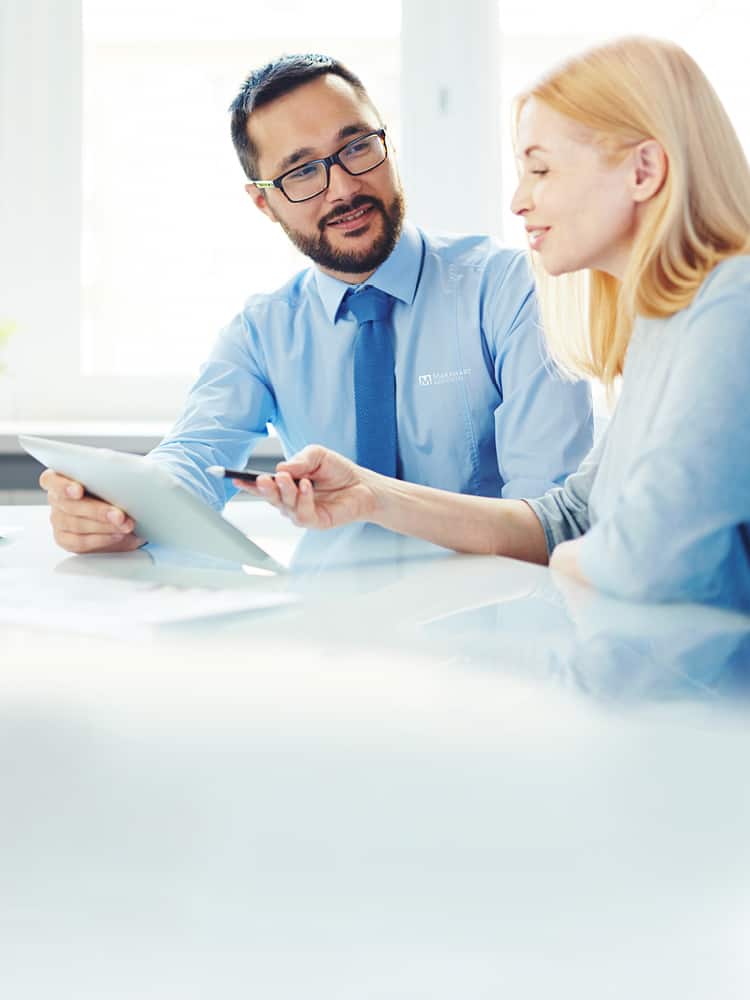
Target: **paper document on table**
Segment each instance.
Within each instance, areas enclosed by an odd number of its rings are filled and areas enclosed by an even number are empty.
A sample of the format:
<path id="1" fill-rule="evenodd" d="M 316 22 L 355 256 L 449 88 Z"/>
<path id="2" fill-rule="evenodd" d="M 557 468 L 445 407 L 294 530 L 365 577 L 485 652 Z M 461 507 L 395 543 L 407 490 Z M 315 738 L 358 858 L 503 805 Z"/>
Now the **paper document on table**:
<path id="1" fill-rule="evenodd" d="M 115 579 L 98 576 L 58 575 L 23 569 L 0 570 L 0 623 L 29 625 L 85 633 L 116 633 L 140 627 L 149 627 L 232 613 L 272 608 L 298 600 L 294 594 L 261 588 L 220 589 L 167 585 L 144 580 Z"/>

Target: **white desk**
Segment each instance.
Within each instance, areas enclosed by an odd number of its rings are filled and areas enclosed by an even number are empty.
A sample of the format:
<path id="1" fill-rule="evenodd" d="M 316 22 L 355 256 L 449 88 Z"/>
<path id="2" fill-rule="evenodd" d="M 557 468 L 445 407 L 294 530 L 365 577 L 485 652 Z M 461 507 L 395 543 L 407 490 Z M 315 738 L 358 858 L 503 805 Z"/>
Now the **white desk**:
<path id="1" fill-rule="evenodd" d="M 12 1000 L 156 998 L 163 1000 L 262 1000 L 572 998 L 746 998 L 750 990 L 750 795 L 747 790 L 750 729 L 744 704 L 732 692 L 748 648 L 749 620 L 704 609 L 635 607 L 560 588 L 546 570 L 501 559 L 461 557 L 369 530 L 307 539 L 267 507 L 247 503 L 230 511 L 276 557 L 298 566 L 285 583 L 301 597 L 293 606 L 127 636 L 91 636 L 19 626 L 3 627 L 0 679 L 0 988 Z M 7 567 L 255 587 L 238 573 L 154 564 L 145 556 L 74 558 L 54 548 L 43 508 L 4 508 L 0 523 L 25 527 L 11 544 L 0 546 L 0 572 Z"/>
<path id="2" fill-rule="evenodd" d="M 210 618 L 141 635 L 119 634 L 108 644 L 119 650 L 126 640 L 161 649 L 187 644 L 210 655 L 217 647 L 246 654 L 248 640 L 262 637 L 319 648 L 331 646 L 357 654 L 361 649 L 417 653 L 438 662 L 474 663 L 498 671 L 580 687 L 588 693 L 653 697 L 660 690 L 674 694 L 694 689 L 729 690 L 750 663 L 750 617 L 692 606 L 648 607 L 598 597 L 543 568 L 506 559 L 460 555 L 366 525 L 330 532 L 305 534 L 264 503 L 230 503 L 227 516 L 291 571 L 285 578 L 248 577 L 241 569 L 162 551 L 80 557 L 68 554 L 55 545 L 44 507 L 0 507 L 0 524 L 22 529 L 10 542 L 0 543 L 0 569 L 35 570 L 41 583 L 69 584 L 73 594 L 76 582 L 115 579 L 123 581 L 294 595 L 296 602 L 288 607 Z M 89 642 L 59 629 L 5 625 L 6 646 L 24 659 L 50 642 L 58 649 Z M 92 616 L 91 631 L 97 631 L 96 616 Z"/>

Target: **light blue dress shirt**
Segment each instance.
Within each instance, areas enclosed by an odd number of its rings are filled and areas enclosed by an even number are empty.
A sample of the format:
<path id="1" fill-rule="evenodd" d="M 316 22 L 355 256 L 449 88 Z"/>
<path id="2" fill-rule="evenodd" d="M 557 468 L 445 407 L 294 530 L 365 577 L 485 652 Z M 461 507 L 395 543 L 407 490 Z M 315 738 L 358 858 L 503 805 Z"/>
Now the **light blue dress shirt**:
<path id="1" fill-rule="evenodd" d="M 393 252 L 367 281 L 396 298 L 392 316 L 395 338 L 399 459 L 404 479 L 456 492 L 509 497 L 540 496 L 578 466 L 592 444 L 591 398 L 587 384 L 566 382 L 554 371 L 548 359 L 537 317 L 532 277 L 524 253 L 502 248 L 485 236 L 429 237 L 407 223 Z M 246 465 L 255 443 L 273 425 L 288 457 L 310 443 L 320 443 L 352 458 L 357 454 L 352 355 L 357 322 L 341 304 L 349 285 L 309 266 L 276 292 L 251 296 L 242 312 L 224 329 L 188 397 L 182 416 L 151 456 L 218 510 L 236 491 L 229 481 L 218 481 L 204 474 L 210 464 L 239 469 Z"/>
<path id="2" fill-rule="evenodd" d="M 576 474 L 543 498 L 529 501 L 545 530 L 549 552 L 561 541 L 585 535 L 578 558 L 584 574 L 596 587 L 614 596 L 643 601 L 690 601 L 750 610 L 750 350 L 750 256 L 738 256 L 720 263 L 705 280 L 690 306 L 666 319 L 638 318 L 627 353 L 621 394 L 608 429 Z"/>

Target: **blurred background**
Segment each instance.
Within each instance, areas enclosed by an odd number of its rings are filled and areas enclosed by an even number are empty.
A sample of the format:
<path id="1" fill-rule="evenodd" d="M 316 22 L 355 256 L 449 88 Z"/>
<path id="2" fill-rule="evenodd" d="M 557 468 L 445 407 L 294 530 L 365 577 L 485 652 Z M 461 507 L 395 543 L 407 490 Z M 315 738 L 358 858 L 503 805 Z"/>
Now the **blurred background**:
<path id="1" fill-rule="evenodd" d="M 507 208 L 516 175 L 508 129 L 512 97 L 551 64 L 589 44 L 623 33 L 645 33 L 673 39 L 688 48 L 711 78 L 746 144 L 750 142 L 750 79 L 739 0 L 663 0 L 659 5 L 637 0 L 621 10 L 581 0 L 563 5 L 547 0 L 527 4 L 497 0 L 379 0 L 378 4 L 338 0 L 278 0 L 272 4 L 232 0 L 0 0 L 0 330 L 14 328 L 0 343 L 0 491 L 23 485 L 7 460 L 19 428 L 144 447 L 166 430 L 219 329 L 240 309 L 248 294 L 276 287 L 304 263 L 284 236 L 252 207 L 229 137 L 227 108 L 248 70 L 283 52 L 320 50 L 347 62 L 360 75 L 384 116 L 399 164 L 412 220 L 432 230 L 491 232 L 510 244 L 522 245 L 523 232 Z"/>

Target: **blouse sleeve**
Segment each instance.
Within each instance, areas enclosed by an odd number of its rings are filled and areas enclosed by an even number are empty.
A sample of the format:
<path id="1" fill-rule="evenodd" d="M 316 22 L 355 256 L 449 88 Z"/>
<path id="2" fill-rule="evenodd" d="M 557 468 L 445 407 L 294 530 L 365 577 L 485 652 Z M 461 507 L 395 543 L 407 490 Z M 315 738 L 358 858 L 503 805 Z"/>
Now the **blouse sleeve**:
<path id="1" fill-rule="evenodd" d="M 734 606 L 750 606 L 750 421 L 747 414 L 750 391 L 750 313 L 746 288 L 739 286 L 697 304 L 677 343 L 670 377 L 647 441 L 612 511 L 594 525 L 582 543 L 578 558 L 583 572 L 594 586 L 615 596 L 644 601 L 696 601 Z"/>
<path id="2" fill-rule="evenodd" d="M 544 530 L 549 556 L 558 543 L 582 536 L 590 527 L 589 506 L 589 498 L 606 438 L 606 432 L 594 446 L 577 471 L 569 475 L 562 486 L 554 488 L 539 498 L 525 500 L 540 520 Z"/>

